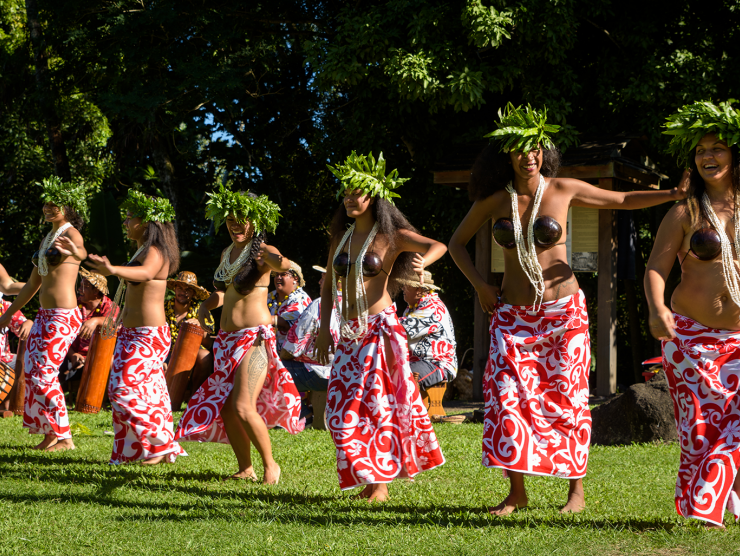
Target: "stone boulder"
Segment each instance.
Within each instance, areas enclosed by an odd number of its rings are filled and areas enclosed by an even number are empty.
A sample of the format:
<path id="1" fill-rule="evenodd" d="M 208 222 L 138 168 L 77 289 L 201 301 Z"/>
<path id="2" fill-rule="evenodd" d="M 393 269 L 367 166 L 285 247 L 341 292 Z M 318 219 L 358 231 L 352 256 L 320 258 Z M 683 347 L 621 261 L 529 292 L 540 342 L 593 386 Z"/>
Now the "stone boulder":
<path id="1" fill-rule="evenodd" d="M 592 411 L 593 426 L 592 431 L 592 444 L 607 445 L 629 444 L 635 442 L 678 441 L 672 401 L 665 374 L 661 369 L 649 382 L 633 385 L 623 394 L 619 395 L 607 402 L 596 407 Z"/>
<path id="2" fill-rule="evenodd" d="M 449 384 L 444 397 L 445 400 L 454 400 L 469 401 L 473 399 L 473 372 L 467 369 L 460 368 L 455 379 Z"/>

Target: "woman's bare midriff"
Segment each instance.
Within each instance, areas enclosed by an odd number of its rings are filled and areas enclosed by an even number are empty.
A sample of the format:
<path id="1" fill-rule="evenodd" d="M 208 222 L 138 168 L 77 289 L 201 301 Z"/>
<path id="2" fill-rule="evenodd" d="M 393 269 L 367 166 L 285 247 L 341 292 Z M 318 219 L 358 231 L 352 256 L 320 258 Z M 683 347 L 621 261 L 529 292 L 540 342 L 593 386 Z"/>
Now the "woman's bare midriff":
<path id="1" fill-rule="evenodd" d="M 725 330 L 740 330 L 740 308 L 732 300 L 726 285 L 723 273 L 723 266 L 720 258 L 710 261 L 699 261 L 690 255 L 686 258 L 686 251 L 681 251 L 678 259 L 683 260 L 681 281 L 674 291 L 671 300 L 671 307 L 674 312 L 692 319 L 707 327 Z"/>
<path id="2" fill-rule="evenodd" d="M 166 290 L 166 280 L 155 279 L 150 281 L 142 282 L 136 285 L 127 284 L 125 305 L 122 318 L 122 325 L 128 328 L 147 327 L 158 327 L 166 324 L 166 318 L 164 308 L 164 301 Z"/>
<path id="3" fill-rule="evenodd" d="M 47 276 L 43 276 L 39 293 L 39 299 L 42 308 L 47 309 L 59 308 L 66 309 L 73 309 L 77 306 L 76 287 L 76 282 L 79 270 L 79 263 L 72 257 L 63 257 L 61 264 L 55 267 L 50 267 Z"/>
<path id="4" fill-rule="evenodd" d="M 559 244 L 549 249 L 537 249 L 539 262 L 543 269 L 543 276 L 545 283 L 545 293 L 542 301 L 552 301 L 564 298 L 577 293 L 579 289 L 579 285 L 573 272 L 567 263 L 567 251 L 564 237 L 562 237 Z M 520 264 L 516 249 L 506 249 L 504 253 L 506 271 L 502 285 L 501 302 L 507 304 L 523 306 L 533 305 L 535 298 L 535 289 Z"/>
<path id="5" fill-rule="evenodd" d="M 226 332 L 231 332 L 247 328 L 251 328 L 272 323 L 272 316 L 267 306 L 267 297 L 269 288 L 263 286 L 269 286 L 269 268 L 258 280 L 256 286 L 244 296 L 238 293 L 231 284 L 227 289 L 224 297 L 220 328 Z"/>

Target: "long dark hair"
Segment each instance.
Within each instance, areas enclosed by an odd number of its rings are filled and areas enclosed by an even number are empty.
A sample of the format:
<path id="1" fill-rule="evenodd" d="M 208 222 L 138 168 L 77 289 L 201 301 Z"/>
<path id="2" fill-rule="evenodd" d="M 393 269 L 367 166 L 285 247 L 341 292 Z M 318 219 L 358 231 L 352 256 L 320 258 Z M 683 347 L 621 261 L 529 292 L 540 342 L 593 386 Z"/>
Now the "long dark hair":
<path id="1" fill-rule="evenodd" d="M 500 147 L 496 141 L 488 144 L 477 157 L 472 169 L 468 189 L 469 199 L 473 201 L 485 199 L 500 190 L 504 190 L 507 184 L 513 181 L 515 176 L 509 153 L 499 151 Z M 543 149 L 543 162 L 540 172 L 544 177 L 556 177 L 561 164 L 561 154 L 557 146 L 553 145 L 551 149 Z"/>
<path id="2" fill-rule="evenodd" d="M 703 207 L 702 198 L 706 188 L 704 180 L 700 175 L 696 164 L 695 153 L 695 149 L 688 155 L 689 165 L 691 170 L 690 179 L 690 184 L 685 202 L 690 215 L 692 226 L 697 227 L 702 227 L 704 223 L 709 223 L 709 219 Z M 733 145 L 730 149 L 732 158 L 731 167 L 731 180 L 735 205 L 737 207 L 740 190 L 740 152 L 737 145 Z"/>
<path id="3" fill-rule="evenodd" d="M 260 274 L 257 268 L 256 259 L 261 244 L 266 242 L 266 233 L 263 229 L 259 234 L 254 234 L 249 255 L 233 280 L 238 286 L 241 292 L 245 292 L 252 289 L 259 278 Z"/>
<path id="4" fill-rule="evenodd" d="M 145 257 L 151 247 L 154 247 L 159 250 L 164 258 L 168 260 L 169 264 L 168 276 L 177 272 L 180 262 L 180 254 L 179 247 L 173 223 L 169 222 L 165 222 L 149 221 L 146 229 L 142 237 L 144 249 L 141 257 Z"/>
<path id="5" fill-rule="evenodd" d="M 390 251 L 395 249 L 398 230 L 403 229 L 418 233 L 417 229 L 411 225 L 405 216 L 395 205 L 384 199 L 375 197 L 374 202 L 370 207 L 374 218 L 379 225 L 377 235 L 383 238 L 387 243 Z M 415 253 L 404 252 L 399 254 L 394 263 L 389 279 L 387 290 L 393 299 L 401 290 L 402 286 L 397 279 L 413 273 L 412 261 Z M 353 220 L 347 215 L 345 206 L 342 202 L 335 212 L 330 229 L 331 241 L 337 245 Z"/>

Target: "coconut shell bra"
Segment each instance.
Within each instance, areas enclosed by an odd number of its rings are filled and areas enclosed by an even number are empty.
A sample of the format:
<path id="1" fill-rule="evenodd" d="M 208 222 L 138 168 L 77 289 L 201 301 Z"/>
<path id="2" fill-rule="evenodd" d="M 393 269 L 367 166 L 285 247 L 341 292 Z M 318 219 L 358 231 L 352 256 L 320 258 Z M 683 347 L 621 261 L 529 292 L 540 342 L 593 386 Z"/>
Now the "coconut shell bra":
<path id="1" fill-rule="evenodd" d="M 710 227 L 706 227 L 698 230 L 693 233 L 690 240 L 690 247 L 689 252 L 697 259 L 701 261 L 710 261 L 716 259 L 722 252 L 720 236 L 717 231 Z"/>
<path id="2" fill-rule="evenodd" d="M 558 222 L 554 218 L 547 216 L 540 216 L 535 221 L 533 227 L 533 232 L 535 244 L 539 247 L 546 248 L 555 245 L 560 239 L 562 235 L 562 228 Z M 506 249 L 512 249 L 516 247 L 515 239 L 514 224 L 510 218 L 499 218 L 494 224 L 492 232 L 493 237 L 497 244 Z"/>
<path id="3" fill-rule="evenodd" d="M 62 256 L 58 249 L 52 247 L 46 250 L 46 258 L 47 262 L 50 266 L 55 267 L 59 265 L 61 261 Z M 39 255 L 39 251 L 35 251 L 31 258 L 33 266 L 38 267 Z"/>
<path id="4" fill-rule="evenodd" d="M 363 258 L 362 265 L 363 276 L 368 277 L 375 277 L 383 270 L 383 262 L 378 254 L 371 252 L 367 252 Z M 347 276 L 352 263 L 347 252 L 342 252 L 335 257 L 333 264 L 334 271 L 340 276 Z"/>

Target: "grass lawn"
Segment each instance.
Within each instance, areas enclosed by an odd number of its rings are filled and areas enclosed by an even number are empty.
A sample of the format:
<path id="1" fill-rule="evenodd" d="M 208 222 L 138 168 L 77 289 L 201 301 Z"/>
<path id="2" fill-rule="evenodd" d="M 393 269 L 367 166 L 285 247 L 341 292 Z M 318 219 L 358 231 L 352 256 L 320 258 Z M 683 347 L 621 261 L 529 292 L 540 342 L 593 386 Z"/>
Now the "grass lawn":
<path id="1" fill-rule="evenodd" d="M 184 443 L 190 457 L 178 459 L 177 464 L 146 468 L 136 465 L 112 467 L 107 464 L 112 445 L 110 412 L 92 416 L 71 413 L 71 423 L 84 425 L 92 434 L 75 436 L 76 451 L 56 454 L 40 453 L 27 449 L 41 439 L 22 431 L 20 418 L 0 420 L 0 555 L 79 555 L 302 554 L 468 554 L 483 555 L 546 554 L 611 556 L 617 554 L 734 554 L 740 552 L 740 525 L 730 525 L 727 531 L 705 531 L 699 523 L 677 517 L 672 497 L 679 454 L 677 445 L 636 445 L 625 447 L 595 447 L 591 452 L 586 488 L 588 508 L 580 515 L 563 517 L 557 512 L 567 493 L 566 480 L 529 478 L 530 508 L 506 518 L 492 518 L 485 509 L 505 497 L 508 485 L 499 472 L 480 465 L 482 425 L 435 425 L 447 462 L 443 467 L 420 475 L 415 482 L 398 481 L 391 486 L 392 501 L 381 505 L 352 500 L 337 487 L 334 448 L 327 432 L 308 430 L 294 437 L 280 430 L 271 433 L 275 455 L 284 472 L 277 488 L 221 479 L 237 469 L 229 446 Z"/>

